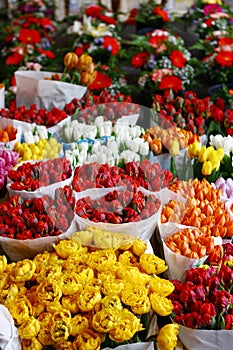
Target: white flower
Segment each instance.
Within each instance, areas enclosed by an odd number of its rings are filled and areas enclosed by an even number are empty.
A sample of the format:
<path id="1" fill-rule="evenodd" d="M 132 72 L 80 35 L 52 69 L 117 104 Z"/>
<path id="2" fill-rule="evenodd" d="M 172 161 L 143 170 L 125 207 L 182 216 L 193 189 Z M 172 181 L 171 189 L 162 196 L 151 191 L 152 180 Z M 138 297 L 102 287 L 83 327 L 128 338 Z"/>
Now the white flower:
<path id="1" fill-rule="evenodd" d="M 142 128 L 138 125 L 134 125 L 136 126 L 131 126 L 130 131 L 130 136 L 133 138 L 139 137 L 142 133 Z"/>
<path id="2" fill-rule="evenodd" d="M 226 155 L 230 156 L 230 153 L 233 152 L 233 137 L 229 135 L 227 137 L 223 137 L 223 136 L 219 134 L 214 136 L 212 134 L 210 137 L 210 145 L 216 148 L 216 149 L 223 148 Z"/>
<path id="3" fill-rule="evenodd" d="M 139 153 L 143 156 L 144 156 L 148 155 L 149 151 L 149 143 L 147 142 L 143 142 L 142 144 L 141 142 L 140 149 Z"/>
<path id="4" fill-rule="evenodd" d="M 100 125 L 104 123 L 104 117 L 102 116 L 97 116 L 95 119 L 94 124 L 96 125 Z"/>
<path id="5" fill-rule="evenodd" d="M 76 20 L 72 25 L 73 26 L 71 26 L 67 29 L 67 33 L 70 34 L 76 33 L 80 35 L 84 34 L 83 33 L 82 28 L 82 22 Z"/>
<path id="6" fill-rule="evenodd" d="M 117 140 L 111 139 L 109 139 L 107 143 L 107 147 L 109 151 L 110 154 L 115 158 L 117 157 L 118 153 L 118 145 L 116 141 Z"/>

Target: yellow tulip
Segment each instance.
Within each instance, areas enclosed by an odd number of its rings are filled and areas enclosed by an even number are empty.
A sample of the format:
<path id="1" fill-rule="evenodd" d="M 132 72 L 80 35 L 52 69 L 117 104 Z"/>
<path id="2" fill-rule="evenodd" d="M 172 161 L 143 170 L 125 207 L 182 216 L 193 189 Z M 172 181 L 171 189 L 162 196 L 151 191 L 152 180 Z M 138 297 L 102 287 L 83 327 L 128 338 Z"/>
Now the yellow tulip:
<path id="1" fill-rule="evenodd" d="M 77 66 L 79 59 L 77 55 L 73 52 L 68 52 L 65 56 L 63 61 L 66 68 L 69 70 L 75 67 L 76 66 Z"/>
<path id="2" fill-rule="evenodd" d="M 166 325 L 160 329 L 159 334 L 157 338 L 158 344 L 160 349 L 163 350 L 172 350 L 176 347 L 178 338 L 177 338 L 179 331 L 179 325 L 175 323 L 171 323 Z"/>
<path id="3" fill-rule="evenodd" d="M 211 174 L 213 169 L 212 166 L 212 165 L 211 161 L 207 161 L 207 160 L 203 162 L 202 170 L 202 174 L 205 176 L 207 176 Z"/>
<path id="4" fill-rule="evenodd" d="M 196 141 L 194 141 L 194 143 L 189 146 L 188 150 L 188 154 L 190 158 L 193 158 L 199 156 L 199 154 L 201 150 L 201 146 L 200 142 Z"/>
<path id="5" fill-rule="evenodd" d="M 216 150 L 217 155 L 220 162 L 223 158 L 224 156 L 224 148 L 218 148 L 220 149 Z"/>
<path id="6" fill-rule="evenodd" d="M 179 142 L 176 138 L 175 140 L 172 140 L 171 143 L 169 153 L 170 151 L 171 156 L 177 156 L 179 153 L 180 145 L 179 147 Z"/>
<path id="7" fill-rule="evenodd" d="M 202 146 L 198 157 L 198 161 L 202 163 L 203 163 L 208 160 L 209 154 L 210 153 L 209 148 L 206 148 L 206 146 Z"/>

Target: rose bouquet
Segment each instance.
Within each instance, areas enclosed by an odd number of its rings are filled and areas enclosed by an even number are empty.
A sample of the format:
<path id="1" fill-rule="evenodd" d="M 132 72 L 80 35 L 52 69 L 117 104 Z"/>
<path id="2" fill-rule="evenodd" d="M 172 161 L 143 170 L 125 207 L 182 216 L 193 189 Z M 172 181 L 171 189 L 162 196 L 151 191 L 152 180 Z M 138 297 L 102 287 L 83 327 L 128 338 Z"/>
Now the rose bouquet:
<path id="1" fill-rule="evenodd" d="M 150 326 L 153 336 L 152 340 L 156 341 L 161 348 L 169 341 L 169 350 L 173 350 L 177 344 L 178 324 L 167 324 L 158 331 L 154 330 L 155 325 L 149 326 L 151 311 L 163 317 L 172 313 L 172 302 L 167 298 L 174 288 L 173 284 L 169 281 L 157 276 L 166 270 L 165 261 L 152 254 L 145 251 L 147 246 L 142 240 L 133 240 L 121 234 L 112 235 L 104 230 L 99 230 L 89 227 L 86 231 L 73 233 L 69 240 L 63 240 L 53 245 L 54 251 L 50 252 L 45 251 L 35 256 L 32 260 L 28 259 L 21 260 L 14 264 L 7 264 L 6 256 L 1 256 L 1 270 L 5 278 L 0 291 L 0 302 L 9 309 L 19 333 L 23 349 L 48 347 L 52 349 L 61 349 L 67 346 L 71 349 L 82 349 L 89 348 L 95 350 L 127 346 L 133 349 L 135 344 L 140 342 L 140 349 L 150 349 L 154 347 L 147 334 Z M 4 282 L 9 279 L 9 283 Z"/>
<path id="2" fill-rule="evenodd" d="M 154 30 L 149 35 L 137 38 L 137 36 L 132 42 L 132 46 L 131 65 L 135 68 L 139 68 L 140 70 L 138 81 L 139 88 L 149 91 L 152 94 L 166 90 L 172 90 L 177 93 L 185 89 L 191 90 L 196 76 L 199 63 L 196 58 L 192 57 L 191 52 L 185 47 L 183 39 L 179 36 L 174 34 L 167 30 Z"/>

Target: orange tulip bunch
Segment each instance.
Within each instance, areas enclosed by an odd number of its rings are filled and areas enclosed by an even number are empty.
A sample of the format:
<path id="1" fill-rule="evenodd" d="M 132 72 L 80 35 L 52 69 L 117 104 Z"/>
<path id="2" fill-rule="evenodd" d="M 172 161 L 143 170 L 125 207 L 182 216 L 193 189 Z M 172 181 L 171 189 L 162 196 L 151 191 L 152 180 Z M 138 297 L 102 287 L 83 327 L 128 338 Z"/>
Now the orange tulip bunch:
<path id="1" fill-rule="evenodd" d="M 155 154 L 161 154 L 164 148 L 170 152 L 174 144 L 174 140 L 177 140 L 179 144 L 179 149 L 183 149 L 187 147 L 195 141 L 200 141 L 199 135 L 189 131 L 179 128 L 175 126 L 170 127 L 167 129 L 165 129 L 157 125 L 152 127 L 146 131 L 146 133 L 142 135 L 142 138 L 146 140 L 149 143 L 151 151 Z"/>
<path id="2" fill-rule="evenodd" d="M 14 126 L 8 125 L 8 126 L 4 128 L 0 128 L 0 142 L 7 142 L 12 141 L 16 139 L 17 130 Z"/>
<path id="3" fill-rule="evenodd" d="M 195 228 L 193 229 L 189 228 L 185 228 L 183 231 L 179 230 L 175 232 L 170 236 L 166 238 L 165 242 L 166 246 L 176 254 L 180 254 L 187 257 L 195 259 L 201 258 L 208 254 L 212 252 L 214 248 L 214 238 L 210 236 L 210 232 L 204 232 Z"/>
<path id="4" fill-rule="evenodd" d="M 211 236 L 219 236 L 223 238 L 233 236 L 233 220 L 230 219 L 229 214 L 225 208 L 225 204 L 220 200 L 221 191 L 215 189 L 204 179 L 200 181 L 196 179 L 193 182 L 193 188 L 185 195 L 186 201 L 183 202 L 174 200 L 169 201 L 168 204 L 163 206 L 161 216 L 161 223 L 172 222 L 176 222 L 187 226 L 191 226 L 199 228 L 202 228 L 203 232 L 210 232 Z"/>
<path id="5" fill-rule="evenodd" d="M 82 54 L 79 58 L 76 53 L 72 52 L 68 52 L 65 56 L 63 62 L 65 67 L 63 73 L 60 78 L 59 74 L 54 74 L 52 77 L 53 80 L 61 80 L 61 81 L 73 84 L 79 84 L 84 86 L 88 86 L 95 81 L 97 75 L 97 71 L 95 69 L 95 65 L 91 56 L 87 54 Z"/>

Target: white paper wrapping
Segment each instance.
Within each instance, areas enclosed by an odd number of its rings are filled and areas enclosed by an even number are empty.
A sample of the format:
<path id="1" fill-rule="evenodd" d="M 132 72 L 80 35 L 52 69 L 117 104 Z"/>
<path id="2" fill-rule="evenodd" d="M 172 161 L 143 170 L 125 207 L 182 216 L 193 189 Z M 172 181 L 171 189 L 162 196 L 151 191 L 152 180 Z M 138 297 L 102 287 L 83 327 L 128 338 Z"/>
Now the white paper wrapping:
<path id="1" fill-rule="evenodd" d="M 0 108 L 5 108 L 5 86 L 4 86 L 0 88 Z"/>
<path id="2" fill-rule="evenodd" d="M 233 331 L 227 330 L 196 330 L 186 327 L 179 325 L 179 337 L 185 347 L 189 350 L 232 350 L 233 346 Z"/>
<path id="3" fill-rule="evenodd" d="M 16 99 L 16 103 L 17 107 L 24 105 L 29 108 L 32 104 L 36 104 L 38 108 L 43 109 L 50 110 L 55 107 L 59 109 L 63 109 L 66 103 L 68 103 L 74 98 L 81 99 L 85 93 L 87 89 L 85 86 L 77 85 L 59 81 L 51 80 L 47 80 L 44 78 L 50 78 L 55 72 L 39 71 L 26 71 L 20 70 L 15 72 L 16 84 L 17 88 Z"/>
<path id="4" fill-rule="evenodd" d="M 115 349 L 120 350 L 150 350 L 154 350 L 154 346 L 153 342 L 145 342 L 141 343 L 129 344 L 125 345 L 119 346 Z M 103 350 L 112 350 L 112 348 L 106 347 L 108 348 L 104 348 Z"/>
<path id="5" fill-rule="evenodd" d="M 139 238 L 144 241 L 149 240 L 152 236 L 154 232 L 156 226 L 158 222 L 158 219 L 161 213 L 161 205 L 159 209 L 155 214 L 148 218 L 137 222 L 133 222 L 120 224 L 105 223 L 101 222 L 96 223 L 88 219 L 82 218 L 75 214 L 75 218 L 77 225 L 79 231 L 84 230 L 88 226 L 94 226 L 108 231 L 125 233 L 135 238 Z M 112 192 L 113 188 L 100 189 L 96 188 L 97 189 L 86 190 L 84 194 L 84 192 L 75 193 L 76 200 L 85 197 L 89 195 L 92 199 L 98 199 L 103 196 L 109 192 Z M 150 192 L 144 189 L 140 188 L 144 193 L 148 193 L 155 194 L 159 199 L 159 192 L 158 194 L 154 192 Z M 120 190 L 120 188 L 116 186 L 115 190 Z"/>
<path id="6" fill-rule="evenodd" d="M 0 306 L 0 349 L 3 350 L 21 350 L 21 346 L 20 339 L 19 337 L 17 328 L 14 326 L 14 322 L 12 317 L 8 310 L 5 306 L 1 305 Z"/>

